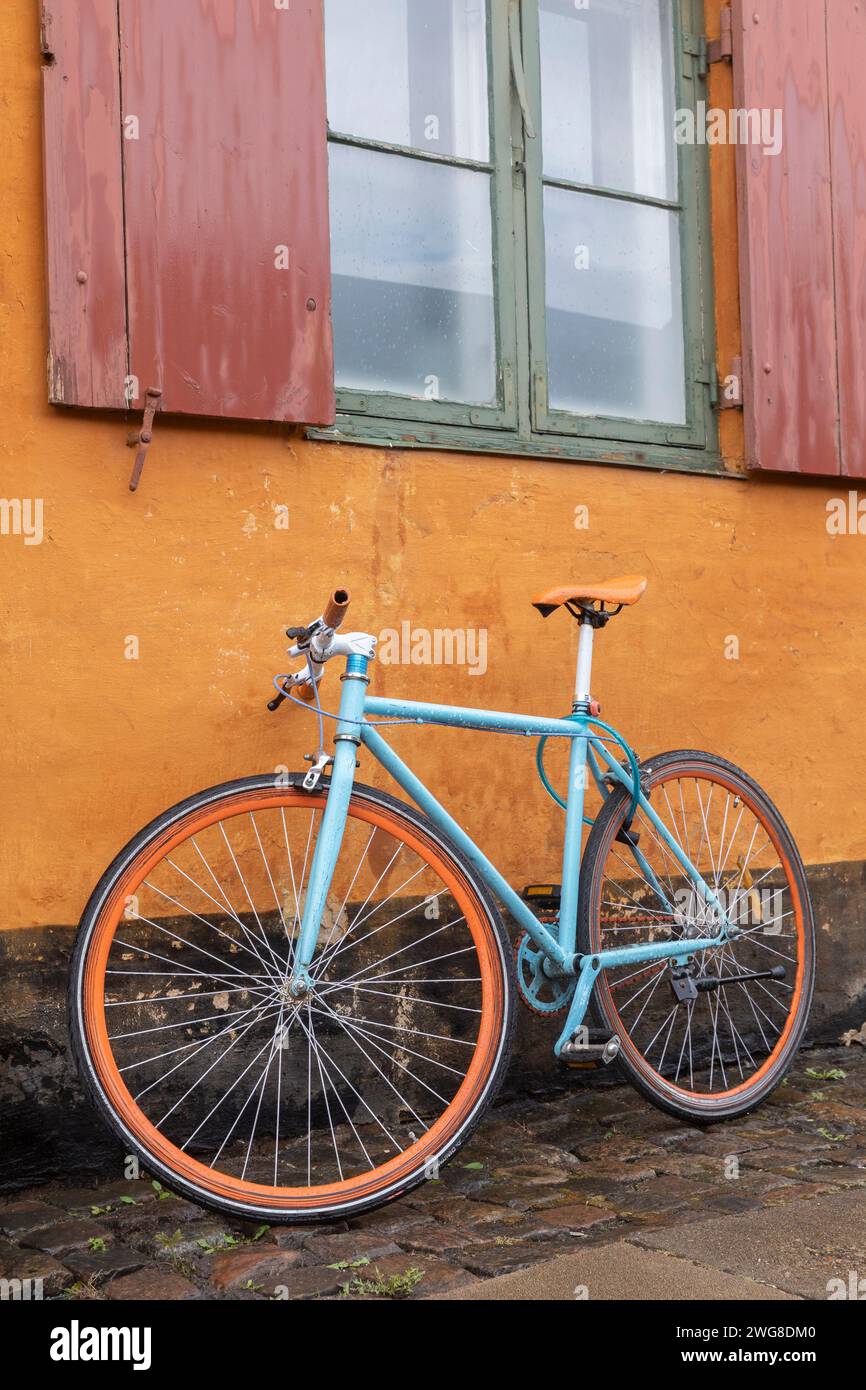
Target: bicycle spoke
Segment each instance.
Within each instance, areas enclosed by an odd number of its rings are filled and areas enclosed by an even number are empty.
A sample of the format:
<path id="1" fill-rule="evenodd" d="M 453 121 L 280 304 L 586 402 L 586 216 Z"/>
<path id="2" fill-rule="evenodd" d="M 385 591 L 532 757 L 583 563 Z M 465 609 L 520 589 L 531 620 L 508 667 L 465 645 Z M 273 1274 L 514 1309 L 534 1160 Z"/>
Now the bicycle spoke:
<path id="1" fill-rule="evenodd" d="M 187 1052 L 191 1048 L 197 1049 L 168 1071 L 136 1095 L 136 1099 L 160 1084 L 187 1062 L 214 1042 L 235 1030 L 235 1024 L 231 1023 L 206 1040 L 196 1039 L 161 1053 L 129 1063 L 119 1068 L 121 1074 L 183 1052 Z M 257 1004 L 250 1007 L 246 1014 L 253 1013 L 257 1009 L 261 1010 L 262 1006 Z M 261 1017 L 265 1017 L 266 1013 L 262 1012 Z"/>
<path id="2" fill-rule="evenodd" d="M 347 930 L 342 942 L 332 949 L 331 954 L 321 964 L 317 974 L 317 978 L 321 977 L 325 970 L 341 955 L 400 920 L 413 913 L 416 909 L 412 907 L 401 914 L 367 933 L 363 937 L 353 938 L 350 942 L 346 939 L 355 929 L 359 925 L 370 918 L 374 914 L 370 911 L 364 916 L 354 921 Z M 406 887 L 423 872 L 423 865 L 417 872 L 386 897 L 375 909 L 377 911 Z"/>
<path id="3" fill-rule="evenodd" d="M 249 812 L 249 817 L 261 855 L 265 870 L 287 943 L 291 948 L 291 940 L 285 920 L 282 907 L 271 873 L 270 867 L 253 813 Z"/>
<path id="4" fill-rule="evenodd" d="M 251 980 L 261 978 L 238 970 L 234 970 L 226 964 L 224 968 L 228 973 L 223 975 L 195 967 L 187 967 L 185 973 L 189 976 L 220 980 L 235 981 L 241 979 Z M 114 942 L 125 949 L 133 951 L 146 957 L 163 961 L 175 967 L 170 973 L 174 974 L 183 973 L 176 970 L 176 963 L 168 957 L 162 956 L 149 947 L 145 948 L 116 937 Z M 175 940 L 184 940 L 175 933 L 166 930 L 166 935 Z M 209 952 L 203 950 L 201 953 L 221 962 Z M 128 972 L 115 969 L 114 974 L 121 975 Z M 157 974 L 164 974 L 170 972 L 151 972 Z M 147 919 L 139 918 L 137 920 L 147 921 Z M 183 944 L 191 945 L 185 940 Z M 156 925 L 151 922 L 147 925 Z"/>
<path id="5" fill-rule="evenodd" d="M 365 977 L 368 970 L 374 969 L 399 955 L 403 954 L 444 931 L 464 920 L 462 916 L 453 921 L 395 950 L 378 961 L 360 969 L 342 981 L 343 986 L 357 979 Z M 398 969 L 413 968 L 402 965 Z M 441 956 L 433 959 L 443 959 L 447 957 Z M 423 964 L 431 963 L 426 960 Z M 459 954 L 455 952 L 450 955 Z M 467 950 L 472 950 L 470 946 Z"/>
<path id="6" fill-rule="evenodd" d="M 133 1007 L 140 1007 L 157 1003 L 172 1003 L 238 993 L 253 993 L 264 994 L 264 990 L 248 986 L 237 986 L 231 988 L 208 991 L 194 992 L 187 994 L 175 994 L 148 996 L 142 999 L 131 999 L 105 1002 L 104 1008 Z M 117 973 L 122 974 L 127 972 L 107 972 L 107 974 Z"/>
<path id="7" fill-rule="evenodd" d="M 267 967 L 259 954 L 227 934 L 214 924 L 185 906 L 178 900 L 146 879 L 144 885 L 157 893 L 167 901 L 180 908 L 185 917 L 190 917 L 200 922 L 221 937 L 228 941 L 233 948 L 246 951 L 257 959 L 263 969 L 267 969 Z M 139 920 L 147 920 L 140 917 Z"/>
<path id="8" fill-rule="evenodd" d="M 232 907 L 199 848 L 195 843 L 195 848 L 212 877 L 225 902 L 225 908 L 234 922 L 240 927 L 248 944 L 248 948 L 258 958 L 263 969 L 267 970 L 266 962 L 261 958 L 256 945 L 256 939 L 243 922 Z M 224 906 L 209 893 L 168 856 L 166 862 L 221 911 L 225 910 Z M 229 937 L 233 945 L 240 946 L 240 943 Z"/>
<path id="9" fill-rule="evenodd" d="M 428 1007 L 432 1007 L 438 1010 L 447 1010 L 481 1015 L 482 1009 L 449 1003 L 431 999 L 427 1000 L 422 998 L 403 994 L 399 996 L 401 1004 L 417 1004 Z M 358 992 L 391 999 L 395 997 L 386 991 L 370 989 L 356 984 L 347 986 Z"/>
<path id="10" fill-rule="evenodd" d="M 346 1025 L 345 1020 L 326 1005 L 326 1011 L 344 1030 L 354 1045 L 367 1059 L 393 1092 L 404 1107 L 409 1110 L 415 1119 L 424 1129 L 428 1128 L 407 1099 L 393 1084 L 371 1056 L 361 1045 Z"/>
<path id="11" fill-rule="evenodd" d="M 320 1044 L 320 1050 L 327 1063 L 333 1066 L 335 1071 L 339 1074 L 389 1140 L 398 1153 L 403 1152 L 402 1148 L 370 1105 L 360 1094 L 339 1066 Z M 375 1166 L 360 1138 L 350 1116 L 343 1106 L 348 1121 L 371 1166 Z"/>
<path id="12" fill-rule="evenodd" d="M 375 1049 L 388 1059 L 391 1064 L 406 1072 L 414 1081 L 431 1094 L 445 1106 L 448 1102 L 443 1096 L 419 1077 L 407 1065 L 378 1045 L 388 1039 L 378 1039 L 348 1018 L 342 1018 L 343 1026 L 347 1029 L 358 1034 L 373 1045 Z M 417 1053 L 412 1053 L 408 1048 L 399 1049 L 423 1060 L 432 1060 Z M 323 1010 L 311 1010 L 323 1014 Z"/>
<path id="13" fill-rule="evenodd" d="M 326 1109 L 329 1127 L 338 1171 L 341 1182 L 343 1179 L 343 1173 L 328 1097 L 320 1056 L 320 1052 L 315 1037 L 315 1028 L 310 1016 L 309 1029 L 309 1038 L 315 1053 L 324 1102 Z"/>

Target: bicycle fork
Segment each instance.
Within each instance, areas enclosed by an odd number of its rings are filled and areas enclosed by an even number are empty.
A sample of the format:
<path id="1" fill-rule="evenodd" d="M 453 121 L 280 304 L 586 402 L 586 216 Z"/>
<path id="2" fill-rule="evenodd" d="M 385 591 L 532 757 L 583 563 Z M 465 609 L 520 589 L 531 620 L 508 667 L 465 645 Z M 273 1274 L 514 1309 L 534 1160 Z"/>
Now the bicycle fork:
<path id="1" fill-rule="evenodd" d="M 330 786 L 315 845 L 299 934 L 294 953 L 288 987 L 292 996 L 298 1000 L 311 992 L 313 982 L 308 971 L 316 949 L 322 917 L 342 844 L 355 775 L 356 752 L 360 743 L 359 722 L 362 718 L 367 681 L 367 657 L 353 655 L 348 658 L 343 681 Z"/>

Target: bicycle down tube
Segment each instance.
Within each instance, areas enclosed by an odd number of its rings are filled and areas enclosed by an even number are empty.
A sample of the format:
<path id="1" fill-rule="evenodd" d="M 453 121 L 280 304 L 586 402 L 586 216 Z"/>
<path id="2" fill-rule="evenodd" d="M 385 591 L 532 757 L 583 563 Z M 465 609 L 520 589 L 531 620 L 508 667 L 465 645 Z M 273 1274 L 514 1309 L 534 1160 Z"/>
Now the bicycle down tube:
<path id="1" fill-rule="evenodd" d="M 315 847 L 292 977 L 292 992 L 300 997 L 310 989 L 308 969 L 314 955 L 320 920 L 340 850 L 355 773 L 356 749 L 362 743 L 426 816 L 457 845 L 551 963 L 552 972 L 579 977 L 563 1031 L 554 1049 L 556 1053 L 581 1025 L 597 974 L 609 967 L 667 958 L 683 965 L 693 953 L 724 945 L 737 932 L 713 891 L 679 846 L 641 789 L 636 802 L 708 907 L 718 914 L 722 925 L 717 936 L 630 946 L 580 958 L 575 955 L 586 766 L 590 751 L 629 793 L 634 793 L 634 778 L 611 754 L 600 737 L 592 732 L 593 716 L 576 715 L 561 719 L 367 696 L 367 657 L 350 656 L 344 673 L 330 789 Z M 556 936 L 544 925 L 468 835 L 382 737 L 366 715 L 386 720 L 539 737 L 562 737 L 572 740 L 563 857 L 560 915 Z M 651 885 L 669 910 L 673 910 L 657 880 Z M 630 848 L 639 866 L 643 857 L 634 844 Z"/>

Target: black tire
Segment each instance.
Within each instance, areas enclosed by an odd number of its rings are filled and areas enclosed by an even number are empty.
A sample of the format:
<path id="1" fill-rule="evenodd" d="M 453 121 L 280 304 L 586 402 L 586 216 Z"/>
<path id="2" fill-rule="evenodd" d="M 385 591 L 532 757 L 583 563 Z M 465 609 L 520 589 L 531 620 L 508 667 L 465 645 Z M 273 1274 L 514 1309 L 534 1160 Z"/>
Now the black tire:
<path id="1" fill-rule="evenodd" d="M 593 994 L 589 1012 L 598 1027 L 620 1036 L 623 1045 L 617 1060 L 621 1071 L 636 1089 L 661 1110 L 691 1123 L 707 1124 L 742 1116 L 758 1106 L 779 1085 L 794 1059 L 806 1028 L 814 984 L 815 954 L 814 917 L 804 866 L 789 829 L 771 800 L 749 776 L 728 761 L 702 752 L 687 750 L 663 753 L 641 764 L 641 782 L 650 792 L 679 773 L 685 778 L 690 774 L 716 776 L 763 817 L 776 845 L 787 859 L 792 898 L 802 915 L 802 982 L 794 1006 L 789 1010 L 790 1028 L 768 1070 L 737 1096 L 728 1098 L 688 1094 L 655 1071 L 630 1038 L 617 1009 L 605 975 L 600 976 Z M 606 800 L 589 835 L 582 866 L 578 926 L 578 948 L 581 954 L 595 954 L 601 947 L 601 927 L 605 866 L 625 821 L 631 797 L 619 787 Z M 628 851 L 613 850 L 619 857 Z"/>
<path id="2" fill-rule="evenodd" d="M 392 1190 L 320 1210 L 310 1205 L 301 1212 L 256 1205 L 250 1201 L 224 1200 L 184 1179 L 130 1132 L 109 1099 L 91 1058 L 83 1000 L 83 984 L 90 946 L 100 913 L 126 869 L 166 831 L 191 814 L 233 796 L 275 789 L 273 774 L 233 780 L 204 790 L 171 807 L 136 834 L 106 869 L 93 891 L 82 916 L 72 954 L 68 992 L 68 1020 L 72 1054 L 87 1097 L 126 1153 L 135 1153 L 147 1170 L 174 1191 L 204 1206 L 243 1218 L 262 1218 L 272 1224 L 313 1223 L 354 1217 L 404 1195 L 429 1177 L 431 1161 L 428 1157 L 423 1169 L 404 1178 Z M 459 1129 L 434 1157 L 437 1164 L 448 1162 L 474 1132 L 497 1093 L 509 1066 L 515 1022 L 513 950 L 495 900 L 460 849 L 415 809 L 374 788 L 355 783 L 351 803 L 378 807 L 397 815 L 448 857 L 475 897 L 495 939 L 495 952 L 501 963 L 504 1002 L 495 1060 L 471 1109 L 463 1116 Z M 296 789 L 304 778 L 301 773 L 283 780 Z M 329 780 L 324 778 L 316 794 L 328 794 Z"/>

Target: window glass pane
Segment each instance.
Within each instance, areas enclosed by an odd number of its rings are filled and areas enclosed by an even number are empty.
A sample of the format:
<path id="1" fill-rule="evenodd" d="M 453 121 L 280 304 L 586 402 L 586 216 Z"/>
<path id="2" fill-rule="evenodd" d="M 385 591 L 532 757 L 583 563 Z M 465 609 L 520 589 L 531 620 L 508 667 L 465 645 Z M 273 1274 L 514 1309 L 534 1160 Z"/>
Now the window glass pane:
<path id="1" fill-rule="evenodd" d="M 489 157 L 485 0 L 363 0 L 326 0 L 326 56 L 328 119 L 333 131 L 428 150 L 436 153 L 485 160 Z"/>
<path id="2" fill-rule="evenodd" d="M 671 0 L 589 0 L 585 8 L 577 8 L 573 0 L 540 0 L 541 75 L 544 173 L 547 177 L 674 200 L 677 196 L 677 168 L 674 129 L 675 94 Z"/>
<path id="3" fill-rule="evenodd" d="M 330 152 L 333 306 L 337 386 L 470 403 L 490 403 L 496 396 L 496 358 L 492 271 L 490 180 L 489 174 L 331 143 Z"/>
<path id="4" fill-rule="evenodd" d="M 585 414 L 676 423 L 685 422 L 684 354 L 678 214 L 640 204 L 548 187 L 544 195 L 547 348 L 549 407 Z"/>

